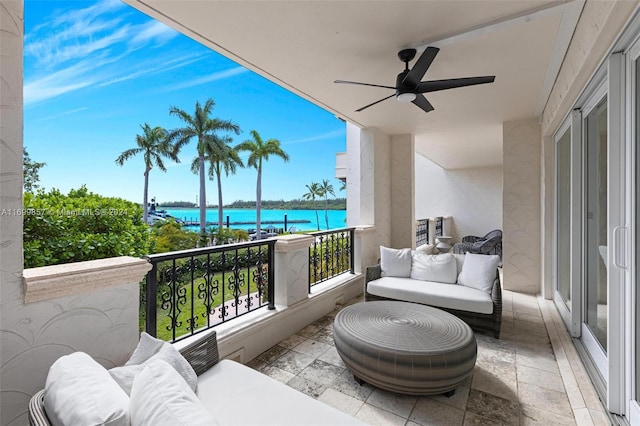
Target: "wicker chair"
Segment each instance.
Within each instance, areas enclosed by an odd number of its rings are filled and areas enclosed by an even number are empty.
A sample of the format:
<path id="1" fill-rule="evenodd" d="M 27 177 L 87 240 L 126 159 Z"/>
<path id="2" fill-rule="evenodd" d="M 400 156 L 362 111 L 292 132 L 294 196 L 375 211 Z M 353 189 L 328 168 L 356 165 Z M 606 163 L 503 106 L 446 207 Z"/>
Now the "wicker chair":
<path id="1" fill-rule="evenodd" d="M 462 238 L 462 242 L 454 244 L 452 251 L 456 254 L 464 254 L 468 252 L 478 254 L 499 255 L 502 260 L 502 230 L 493 230 L 482 237 L 476 236 L 466 236 Z"/>

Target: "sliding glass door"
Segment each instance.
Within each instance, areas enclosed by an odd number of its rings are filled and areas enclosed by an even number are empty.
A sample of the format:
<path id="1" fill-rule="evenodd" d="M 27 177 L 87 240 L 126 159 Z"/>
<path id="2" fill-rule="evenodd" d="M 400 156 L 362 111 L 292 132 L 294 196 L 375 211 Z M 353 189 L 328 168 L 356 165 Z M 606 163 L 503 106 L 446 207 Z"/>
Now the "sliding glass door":
<path id="1" fill-rule="evenodd" d="M 594 107 L 584 115 L 583 128 L 584 154 L 584 251 L 583 255 L 584 273 L 584 299 L 583 338 L 588 349 L 602 373 L 606 378 L 607 330 L 607 292 L 608 288 L 607 271 L 608 254 L 607 237 L 608 228 L 607 189 L 608 185 L 607 172 L 608 165 L 607 152 L 608 145 L 607 128 L 607 95 L 598 100 Z"/>

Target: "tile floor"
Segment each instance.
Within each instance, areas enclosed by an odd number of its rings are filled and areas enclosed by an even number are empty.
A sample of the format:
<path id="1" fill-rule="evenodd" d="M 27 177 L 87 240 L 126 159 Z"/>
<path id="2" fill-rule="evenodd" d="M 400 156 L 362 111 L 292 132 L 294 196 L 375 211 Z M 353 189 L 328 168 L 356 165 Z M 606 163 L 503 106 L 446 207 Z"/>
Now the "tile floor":
<path id="1" fill-rule="evenodd" d="M 501 339 L 477 334 L 478 352 L 476 365 L 472 375 L 460 386 L 452 397 L 436 396 L 410 396 L 391 393 L 366 385 L 358 385 L 341 360 L 333 344 L 332 321 L 339 309 L 301 330 L 249 362 L 249 366 L 306 394 L 368 423 L 374 425 L 536 425 L 609 424 L 602 413 L 589 416 L 588 421 L 581 421 L 566 392 L 563 377 L 566 373 L 561 375 L 537 297 L 504 291 L 503 299 L 504 305 Z M 363 299 L 357 298 L 348 303 L 360 303 Z"/>

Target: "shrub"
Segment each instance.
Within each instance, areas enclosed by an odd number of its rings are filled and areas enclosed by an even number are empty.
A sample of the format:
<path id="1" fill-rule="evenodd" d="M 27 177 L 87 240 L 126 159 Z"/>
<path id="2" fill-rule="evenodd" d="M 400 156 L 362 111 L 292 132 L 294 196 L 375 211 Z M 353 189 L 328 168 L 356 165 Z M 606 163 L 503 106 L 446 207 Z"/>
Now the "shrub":
<path id="1" fill-rule="evenodd" d="M 192 249 L 198 246 L 198 234 L 194 232 L 182 230 L 180 225 L 173 220 L 168 220 L 166 221 L 158 222 L 152 229 L 152 233 L 155 239 L 153 253 L 161 253 L 181 250 Z"/>
<path id="2" fill-rule="evenodd" d="M 151 240 L 147 226 L 142 222 L 142 208 L 135 203 L 118 198 L 104 197 L 90 192 L 84 187 L 72 190 L 66 196 L 55 188 L 48 192 L 40 191 L 35 194 L 24 193 L 24 264 L 26 268 L 91 260 L 127 255 L 137 257 L 150 253 Z"/>

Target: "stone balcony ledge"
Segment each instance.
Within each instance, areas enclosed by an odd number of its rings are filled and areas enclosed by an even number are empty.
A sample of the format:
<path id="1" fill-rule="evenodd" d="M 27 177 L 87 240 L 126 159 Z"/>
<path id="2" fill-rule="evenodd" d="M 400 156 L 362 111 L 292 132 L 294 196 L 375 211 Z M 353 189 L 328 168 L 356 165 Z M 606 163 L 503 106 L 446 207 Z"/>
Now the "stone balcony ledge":
<path id="1" fill-rule="evenodd" d="M 120 257 L 26 269 L 23 271 L 24 303 L 30 303 L 48 300 L 76 294 L 90 293 L 112 287 L 116 287 L 141 281 L 145 274 L 151 269 L 151 265 L 147 260 L 128 256 Z"/>

